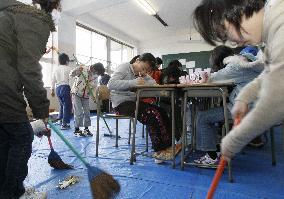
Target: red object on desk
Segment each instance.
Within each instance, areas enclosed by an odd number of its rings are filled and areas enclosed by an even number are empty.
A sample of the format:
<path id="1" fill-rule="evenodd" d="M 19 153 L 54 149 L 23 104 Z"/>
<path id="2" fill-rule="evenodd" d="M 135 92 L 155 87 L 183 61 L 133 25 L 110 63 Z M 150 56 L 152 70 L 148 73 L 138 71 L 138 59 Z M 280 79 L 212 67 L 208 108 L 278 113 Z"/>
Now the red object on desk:
<path id="1" fill-rule="evenodd" d="M 214 194 L 220 180 L 222 176 L 224 170 L 227 163 L 227 162 L 222 156 L 221 159 L 219 163 L 218 167 L 215 173 L 214 177 L 212 181 L 206 197 L 206 199 L 213 199 Z M 234 126 L 236 126 L 240 123 L 241 119 L 242 118 L 239 117 L 235 118 L 234 122 Z"/>

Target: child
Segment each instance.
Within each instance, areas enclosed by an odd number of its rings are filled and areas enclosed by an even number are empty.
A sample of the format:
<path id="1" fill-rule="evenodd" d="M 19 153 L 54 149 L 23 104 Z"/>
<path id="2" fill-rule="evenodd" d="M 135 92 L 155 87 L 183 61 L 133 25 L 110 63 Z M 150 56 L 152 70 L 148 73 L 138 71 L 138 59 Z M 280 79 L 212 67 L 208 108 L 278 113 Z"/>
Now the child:
<path id="1" fill-rule="evenodd" d="M 237 97 L 233 110 L 233 117 L 243 118 L 241 123 L 230 132 L 222 141 L 222 154 L 229 160 L 237 153 L 251 140 L 275 124 L 283 121 L 284 115 L 284 92 L 282 92 L 284 83 L 284 37 L 284 0 L 272 0 L 268 1 L 260 0 L 246 0 L 242 1 L 228 0 L 204 0 L 196 9 L 194 13 L 194 21 L 196 28 L 207 42 L 214 45 L 216 41 L 229 41 L 237 43 L 239 45 L 250 44 L 255 45 L 260 44 L 264 51 L 265 70 L 260 76 L 243 88 Z M 249 103 L 257 99 L 254 108 L 247 114 Z"/>
<path id="2" fill-rule="evenodd" d="M 54 89 L 56 88 L 56 94 L 60 103 L 60 110 L 58 118 L 61 124 L 61 130 L 71 129 L 70 128 L 70 122 L 72 111 L 72 107 L 71 96 L 70 91 L 71 91 L 69 83 L 69 75 L 72 69 L 69 65 L 69 57 L 65 53 L 61 53 L 58 58 L 60 66 L 55 70 L 52 77 L 51 96 L 54 97 L 55 95 Z"/>
<path id="3" fill-rule="evenodd" d="M 117 69 L 109 81 L 108 86 L 111 91 L 111 99 L 113 107 L 119 114 L 135 117 L 136 100 L 136 96 L 135 92 L 129 91 L 134 87 L 138 85 L 155 84 L 155 80 L 154 80 L 147 74 L 152 68 L 156 67 L 155 57 L 151 53 L 146 53 L 139 56 L 133 64 L 127 63 L 121 64 Z M 171 155 L 171 136 L 171 123 L 169 118 L 167 114 L 164 110 L 157 106 L 147 103 L 140 101 L 137 120 L 146 125 L 150 128 L 150 135 L 152 143 L 153 148 L 155 152 L 155 156 L 158 159 L 168 159 Z M 155 160 L 156 163 L 161 163 L 159 160 Z"/>
<path id="4" fill-rule="evenodd" d="M 24 98 L 24 94 L 27 99 L 35 118 L 43 120 L 46 122 L 49 115 L 49 101 L 47 98 L 47 92 L 43 85 L 41 67 L 39 63 L 40 58 L 43 56 L 50 32 L 55 30 L 55 26 L 51 16 L 52 11 L 60 8 L 60 0 L 54 0 L 50 2 L 47 0 L 33 0 L 33 3 L 40 3 L 41 10 L 14 0 L 1 0 L 0 5 L 0 57 L 1 61 L 0 86 L 0 188 L 0 199 L 22 198 L 26 196 L 24 184 L 23 183 L 28 173 L 28 162 L 32 151 L 33 131 L 28 119 L 26 111 L 26 104 Z M 33 193 L 28 195 L 32 198 L 46 198 L 46 193 Z"/>
<path id="5" fill-rule="evenodd" d="M 71 91 L 72 95 L 73 106 L 74 112 L 74 122 L 75 130 L 74 135 L 78 137 L 90 136 L 94 136 L 93 135 L 88 128 L 91 124 L 90 113 L 89 100 L 89 96 L 94 97 L 94 93 L 91 93 L 97 85 L 98 81 L 98 75 L 96 70 L 95 69 L 95 65 L 97 64 L 94 64 L 89 67 L 81 65 L 82 66 L 77 67 L 71 71 L 70 76 L 72 77 L 76 77 L 76 78 Z M 85 127 L 83 132 L 81 131 L 79 127 L 83 127 L 81 126 Z"/>
<path id="6" fill-rule="evenodd" d="M 228 108 L 230 112 L 234 103 L 234 99 L 245 85 L 250 82 L 254 79 L 262 72 L 264 64 L 256 58 L 258 50 L 256 47 L 247 47 L 242 50 L 239 55 L 234 55 L 234 51 L 230 48 L 225 46 L 218 46 L 211 52 L 210 61 L 210 66 L 214 73 L 212 73 L 207 82 L 216 83 L 234 83 L 234 87 L 230 94 L 229 99 Z M 218 129 L 215 124 L 224 121 L 224 111 L 223 107 L 216 107 L 208 110 L 202 111 L 198 111 L 196 118 L 196 149 L 208 153 L 193 161 L 199 166 L 203 167 L 210 166 L 217 166 L 219 159 L 219 153 L 217 153 L 217 140 L 218 136 L 217 135 Z"/>

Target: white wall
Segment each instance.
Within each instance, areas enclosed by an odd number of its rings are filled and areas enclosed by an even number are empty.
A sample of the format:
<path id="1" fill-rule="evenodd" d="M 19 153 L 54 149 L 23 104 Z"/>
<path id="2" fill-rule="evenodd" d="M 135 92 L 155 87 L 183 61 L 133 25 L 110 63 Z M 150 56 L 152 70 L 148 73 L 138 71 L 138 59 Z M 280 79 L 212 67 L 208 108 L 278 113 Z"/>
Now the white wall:
<path id="1" fill-rule="evenodd" d="M 207 44 L 199 38 L 198 39 L 194 38 L 190 41 L 188 37 L 188 35 L 175 35 L 175 36 L 159 38 L 147 41 L 142 41 L 140 44 L 140 53 L 149 52 L 150 52 L 155 55 L 153 56 L 158 56 L 170 54 L 185 53 L 192 52 L 207 51 L 212 50 L 214 47 Z"/>

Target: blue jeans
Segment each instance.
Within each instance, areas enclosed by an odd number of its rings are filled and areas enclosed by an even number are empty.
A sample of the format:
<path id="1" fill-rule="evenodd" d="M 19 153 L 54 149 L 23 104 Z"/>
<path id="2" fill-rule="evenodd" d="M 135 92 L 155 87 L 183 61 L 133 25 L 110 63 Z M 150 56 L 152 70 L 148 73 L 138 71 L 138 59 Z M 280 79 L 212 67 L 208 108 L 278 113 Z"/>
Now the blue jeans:
<path id="1" fill-rule="evenodd" d="M 62 120 L 62 124 L 69 124 L 72 114 L 72 107 L 71 96 L 70 92 L 71 90 L 69 85 L 61 85 L 56 88 L 56 94 L 60 103 L 60 110 L 58 119 Z"/>
<path id="2" fill-rule="evenodd" d="M 28 168 L 27 164 L 32 152 L 33 131 L 29 122 L 22 123 L 0 123 L 0 199 L 18 199 L 25 191 L 23 183 L 28 173 Z"/>
<path id="3" fill-rule="evenodd" d="M 217 107 L 204 111 L 199 111 L 197 112 L 196 121 L 196 148 L 197 150 L 206 151 L 216 151 L 217 149 L 216 147 L 218 139 L 217 134 L 218 133 L 216 123 L 225 121 L 224 120 L 224 111 L 223 107 Z M 230 118 L 230 112 L 228 111 Z"/>

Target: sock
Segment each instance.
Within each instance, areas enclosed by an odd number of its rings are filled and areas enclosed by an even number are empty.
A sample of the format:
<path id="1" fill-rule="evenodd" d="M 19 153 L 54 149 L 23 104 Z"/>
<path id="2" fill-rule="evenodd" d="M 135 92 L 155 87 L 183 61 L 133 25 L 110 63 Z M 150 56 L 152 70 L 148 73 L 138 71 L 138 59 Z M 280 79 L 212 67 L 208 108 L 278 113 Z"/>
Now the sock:
<path id="1" fill-rule="evenodd" d="M 209 151 L 207 152 L 210 157 L 211 158 L 215 160 L 217 158 L 217 154 L 216 151 Z"/>

